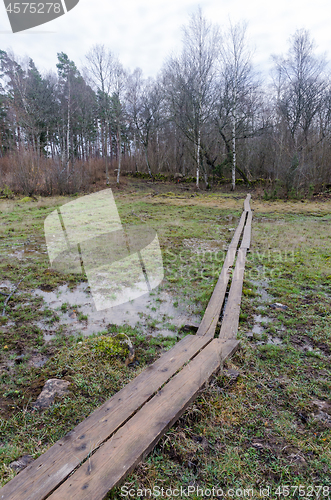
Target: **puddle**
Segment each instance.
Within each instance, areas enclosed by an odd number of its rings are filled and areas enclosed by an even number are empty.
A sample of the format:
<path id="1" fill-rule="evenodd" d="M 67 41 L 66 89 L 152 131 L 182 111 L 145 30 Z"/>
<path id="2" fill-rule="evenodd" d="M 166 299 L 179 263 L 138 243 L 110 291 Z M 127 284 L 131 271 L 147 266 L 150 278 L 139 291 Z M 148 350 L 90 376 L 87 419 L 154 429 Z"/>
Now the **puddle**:
<path id="1" fill-rule="evenodd" d="M 270 335 L 267 335 L 268 338 L 266 340 L 260 341 L 256 341 L 256 345 L 266 345 L 264 344 L 273 345 L 282 345 L 283 343 L 282 339 L 278 337 L 274 337 Z"/>
<path id="2" fill-rule="evenodd" d="M 47 361 L 49 358 L 46 356 L 42 356 L 44 355 L 36 354 L 38 355 L 31 356 L 31 357 L 28 362 L 28 365 L 38 368 L 42 367 Z"/>
<path id="3" fill-rule="evenodd" d="M 300 336 L 296 335 L 292 335 L 290 339 L 291 342 L 295 347 L 303 352 L 308 352 L 306 351 L 313 352 L 317 352 L 319 351 L 318 346 L 314 346 L 311 339 L 308 336 L 304 335 Z"/>
<path id="4" fill-rule="evenodd" d="M 264 329 L 263 324 L 265 324 L 269 323 L 273 321 L 273 319 L 265 316 L 259 315 L 254 315 L 253 317 L 254 321 L 254 325 L 252 329 L 252 333 L 254 334 L 258 334 L 259 335 L 264 333 Z"/>
<path id="5" fill-rule="evenodd" d="M 79 332 L 85 336 L 105 330 L 109 324 L 126 325 L 133 327 L 138 326 L 145 334 L 171 336 L 175 336 L 182 325 L 188 324 L 199 326 L 201 320 L 199 316 L 195 315 L 189 306 L 178 305 L 178 307 L 174 307 L 174 299 L 169 293 L 162 291 L 156 293 L 146 294 L 129 302 L 101 311 L 96 310 L 87 283 L 81 283 L 74 290 L 70 290 L 67 285 L 62 285 L 54 291 L 36 290 L 33 295 L 43 298 L 48 308 L 53 309 L 60 318 L 60 322 L 49 324 L 44 319 L 36 324 L 44 333 L 45 342 L 51 340 L 56 333 L 59 325 L 66 325 L 66 333 L 71 334 Z M 67 304 L 67 311 L 61 311 L 62 304 Z M 87 319 L 81 317 L 86 315 Z"/>
<path id="6" fill-rule="evenodd" d="M 37 250 L 29 248 L 25 248 L 21 250 L 16 250 L 8 255 L 9 257 L 13 257 L 18 259 L 21 260 L 26 256 L 30 254 L 35 254 L 46 253 L 48 252 L 41 252 Z"/>
<path id="7" fill-rule="evenodd" d="M 269 335 L 268 334 L 268 338 L 267 342 L 268 344 L 279 345 L 283 344 L 283 342 L 281 338 L 277 337 L 273 337 Z"/>
<path id="8" fill-rule="evenodd" d="M 258 315 L 254 315 L 253 318 L 256 324 L 257 323 L 269 323 L 273 321 L 273 319 L 266 316 Z"/>
<path id="9" fill-rule="evenodd" d="M 192 238 L 183 240 L 183 247 L 188 248 L 193 252 L 200 254 L 206 252 L 215 252 L 223 250 L 223 244 L 222 240 L 206 240 L 195 238 Z"/>
<path id="10" fill-rule="evenodd" d="M 283 342 L 281 338 L 276 336 L 271 335 L 266 333 L 264 327 L 269 323 L 273 323 L 273 318 L 268 317 L 261 314 L 253 315 L 254 325 L 249 336 L 254 338 L 255 337 L 257 345 L 263 345 L 267 344 L 272 345 L 281 345 Z M 259 310 L 265 310 L 266 306 L 265 303 L 271 302 L 273 298 L 266 290 L 268 286 L 268 282 L 263 280 L 259 281 L 255 281 L 251 280 L 254 285 L 257 286 L 257 291 L 260 296 L 259 300 L 260 304 L 257 308 Z"/>
<path id="11" fill-rule="evenodd" d="M 253 285 L 257 287 L 257 294 L 261 295 L 261 300 L 264 304 L 259 305 L 259 309 L 263 309 L 265 308 L 265 303 L 267 303 L 267 304 L 273 301 L 274 297 L 268 293 L 267 289 L 268 287 L 268 282 L 264 280 L 255 281 L 253 280 L 249 280 L 251 281 Z"/>
<path id="12" fill-rule="evenodd" d="M 10 293 L 9 290 L 11 290 L 13 286 L 13 284 L 8 280 L 4 280 L 6 281 L 2 281 L 0 285 L 0 290 L 4 291 L 4 293 Z"/>
<path id="13" fill-rule="evenodd" d="M 255 324 L 252 329 L 252 333 L 255 334 L 260 334 L 264 333 L 264 329 L 258 324 Z"/>

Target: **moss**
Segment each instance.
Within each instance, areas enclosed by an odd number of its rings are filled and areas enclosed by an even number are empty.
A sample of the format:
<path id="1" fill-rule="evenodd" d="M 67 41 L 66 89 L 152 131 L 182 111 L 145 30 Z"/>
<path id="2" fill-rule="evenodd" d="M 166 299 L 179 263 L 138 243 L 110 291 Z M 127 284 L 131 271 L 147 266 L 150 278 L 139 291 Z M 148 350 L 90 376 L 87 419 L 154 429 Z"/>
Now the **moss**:
<path id="1" fill-rule="evenodd" d="M 127 356 L 129 351 L 128 337 L 124 334 L 119 334 L 114 337 L 108 335 L 104 335 L 93 338 L 86 339 L 85 343 L 91 350 L 97 354 L 104 356 L 111 357 L 119 357 L 124 360 Z"/>
<path id="2" fill-rule="evenodd" d="M 33 198 L 26 196 L 28 197 L 25 197 L 19 200 L 19 201 L 24 203 L 29 202 L 35 201 L 33 199 Z"/>

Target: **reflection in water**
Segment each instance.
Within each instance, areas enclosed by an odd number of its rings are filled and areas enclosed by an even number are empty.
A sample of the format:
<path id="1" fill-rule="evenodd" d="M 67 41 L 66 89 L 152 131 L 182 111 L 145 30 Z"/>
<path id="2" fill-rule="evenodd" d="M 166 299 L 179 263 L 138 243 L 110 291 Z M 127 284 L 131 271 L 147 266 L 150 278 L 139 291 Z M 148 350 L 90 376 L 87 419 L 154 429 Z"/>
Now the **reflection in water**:
<path id="1" fill-rule="evenodd" d="M 58 323 L 49 325 L 44 321 L 39 321 L 37 325 L 43 330 L 45 341 L 51 340 L 58 329 L 59 324 L 66 325 L 68 334 L 81 332 L 85 336 L 105 330 L 109 324 L 138 326 L 144 334 L 171 336 L 176 335 L 181 326 L 188 324 L 198 326 L 201 320 L 199 316 L 195 315 L 189 305 L 179 304 L 175 308 L 173 295 L 163 291 L 145 294 L 136 299 L 102 311 L 97 311 L 87 283 L 81 283 L 74 290 L 70 290 L 67 285 L 62 285 L 52 292 L 48 292 L 38 289 L 34 292 L 36 296 L 42 297 L 50 309 L 55 310 L 60 319 Z M 82 315 L 87 316 L 87 320 L 79 321 Z M 67 306 L 65 312 L 63 307 L 65 303 Z"/>

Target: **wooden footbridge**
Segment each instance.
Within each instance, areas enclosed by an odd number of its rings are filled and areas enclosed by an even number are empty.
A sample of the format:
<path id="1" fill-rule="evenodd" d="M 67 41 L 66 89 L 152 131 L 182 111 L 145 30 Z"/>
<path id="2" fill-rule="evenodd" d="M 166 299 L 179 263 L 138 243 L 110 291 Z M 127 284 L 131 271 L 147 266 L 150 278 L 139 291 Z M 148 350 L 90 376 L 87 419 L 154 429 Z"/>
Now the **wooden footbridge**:
<path id="1" fill-rule="evenodd" d="M 196 335 L 186 336 L 128 384 L 20 473 L 0 490 L 0 500 L 75 500 L 101 500 L 114 487 L 120 484 L 147 455 L 165 433 L 176 421 L 194 400 L 207 381 L 221 368 L 224 361 L 238 349 L 237 333 L 246 255 L 250 242 L 252 214 L 249 203 L 250 195 L 247 196 L 239 223 L 229 247 L 221 273 Z M 214 338 L 230 279 L 231 285 L 218 338 Z"/>

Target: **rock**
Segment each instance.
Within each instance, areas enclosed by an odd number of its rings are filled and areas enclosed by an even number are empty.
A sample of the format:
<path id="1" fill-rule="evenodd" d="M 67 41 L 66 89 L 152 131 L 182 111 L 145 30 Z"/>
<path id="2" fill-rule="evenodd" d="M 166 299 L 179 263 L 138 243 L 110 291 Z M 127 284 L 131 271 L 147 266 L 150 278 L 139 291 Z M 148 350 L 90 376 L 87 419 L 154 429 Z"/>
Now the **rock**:
<path id="1" fill-rule="evenodd" d="M 331 426 L 331 418 L 329 414 L 325 412 L 320 410 L 318 414 L 316 415 L 314 415 L 316 419 L 329 426 Z"/>
<path id="2" fill-rule="evenodd" d="M 262 450 L 264 449 L 264 445 L 261 443 L 252 443 L 252 447 L 256 448 L 257 449 Z"/>
<path id="3" fill-rule="evenodd" d="M 10 467 L 17 472 L 19 472 L 25 468 L 34 460 L 31 455 L 25 455 L 16 460 L 9 464 Z"/>
<path id="4" fill-rule="evenodd" d="M 192 331 L 197 332 L 197 331 L 199 327 L 195 325 L 191 324 L 185 324 L 180 328 L 179 333 L 188 332 Z"/>
<path id="5" fill-rule="evenodd" d="M 210 444 L 207 439 L 203 436 L 193 436 L 193 440 L 201 445 L 205 452 L 209 451 L 210 449 Z"/>
<path id="6" fill-rule="evenodd" d="M 38 397 L 36 401 L 32 406 L 36 409 L 44 409 L 49 407 L 54 401 L 55 395 L 62 396 L 67 393 L 70 382 L 65 380 L 53 379 L 49 379 L 45 384 L 42 391 Z"/>
<path id="7" fill-rule="evenodd" d="M 21 364 L 24 360 L 25 355 L 23 354 L 20 355 L 15 358 L 15 364 Z"/>
<path id="8" fill-rule="evenodd" d="M 254 338 L 254 334 L 251 332 L 247 332 L 245 333 L 247 338 L 250 340 L 252 340 Z"/>
<path id="9" fill-rule="evenodd" d="M 293 453 L 289 455 L 289 459 L 290 457 L 291 461 L 294 461 L 298 463 L 305 464 L 306 462 L 305 458 L 301 455 L 297 453 Z"/>
<path id="10" fill-rule="evenodd" d="M 288 309 L 288 306 L 276 302 L 276 303 L 271 304 L 270 307 L 275 310 L 281 310 L 283 311 Z"/>
<path id="11" fill-rule="evenodd" d="M 234 369 L 226 369 L 228 370 L 224 370 L 224 376 L 228 378 L 232 381 L 236 381 L 240 375 L 240 372 Z"/>
<path id="12" fill-rule="evenodd" d="M 312 403 L 320 410 L 322 410 L 330 415 L 331 415 L 331 405 L 328 401 L 318 400 L 313 400 Z"/>

